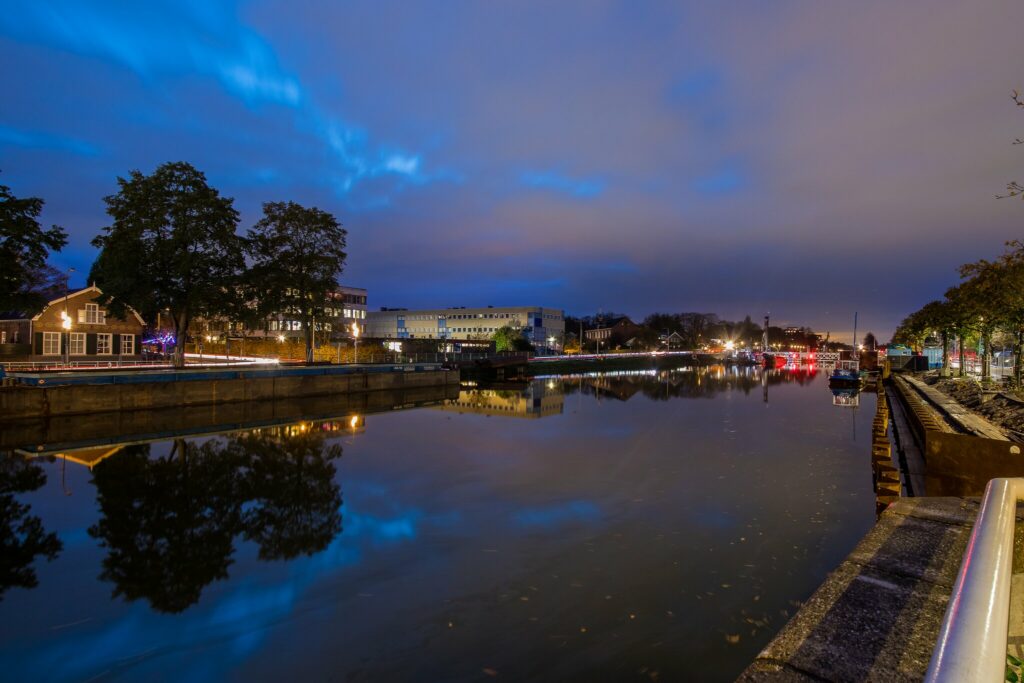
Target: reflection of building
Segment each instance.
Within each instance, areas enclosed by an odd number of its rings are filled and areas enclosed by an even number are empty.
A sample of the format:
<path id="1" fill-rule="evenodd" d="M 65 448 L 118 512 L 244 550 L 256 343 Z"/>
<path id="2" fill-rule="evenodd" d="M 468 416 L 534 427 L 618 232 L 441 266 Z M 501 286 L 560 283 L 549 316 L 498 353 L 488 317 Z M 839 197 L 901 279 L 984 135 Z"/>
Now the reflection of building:
<path id="1" fill-rule="evenodd" d="M 449 339 L 456 340 L 479 339 L 490 339 L 498 329 L 508 326 L 521 330 L 525 338 L 536 347 L 554 350 L 561 350 L 564 338 L 564 316 L 562 310 L 542 307 L 502 307 L 468 308 L 457 308 L 420 310 L 391 309 L 369 312 L 366 318 L 366 336 L 370 338 L 391 339 Z"/>
<path id="2" fill-rule="evenodd" d="M 564 406 L 564 396 L 560 391 L 549 389 L 542 383 L 533 382 L 524 390 L 476 389 L 461 391 L 458 399 L 437 407 L 446 412 L 466 413 L 535 419 L 561 414 Z"/>
<path id="3" fill-rule="evenodd" d="M 78 449 L 65 451 L 58 453 L 54 456 L 59 460 L 63 460 L 86 467 L 90 470 L 105 459 L 121 451 L 124 447 L 124 444 L 111 446 L 110 445 L 92 448 Z M 40 454 L 28 452 L 27 455 L 31 456 L 35 456 Z M 43 457 L 49 457 L 48 454 Z"/>

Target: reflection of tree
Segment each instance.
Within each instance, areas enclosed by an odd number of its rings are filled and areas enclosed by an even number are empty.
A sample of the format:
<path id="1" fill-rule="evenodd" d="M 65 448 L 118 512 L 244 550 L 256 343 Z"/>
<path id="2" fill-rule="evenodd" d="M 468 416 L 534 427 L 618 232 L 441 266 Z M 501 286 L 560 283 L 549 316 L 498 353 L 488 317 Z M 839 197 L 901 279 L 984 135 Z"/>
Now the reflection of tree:
<path id="1" fill-rule="evenodd" d="M 37 490 L 46 482 L 46 476 L 42 468 L 22 457 L 11 454 L 0 454 L 0 601 L 9 587 L 33 588 L 39 583 L 32 565 L 38 555 L 52 561 L 62 549 L 62 544 L 55 533 L 47 533 L 39 517 L 30 514 L 30 506 L 16 501 L 15 494 Z"/>
<path id="2" fill-rule="evenodd" d="M 323 435 L 312 431 L 283 439 L 272 438 L 262 433 L 252 433 L 231 440 L 227 448 L 243 456 L 248 466 L 247 497 L 250 501 L 244 514 L 244 530 L 246 538 L 260 544 L 259 557 L 264 560 L 291 559 L 301 554 L 312 555 L 323 550 L 341 530 L 341 490 L 335 479 L 336 469 L 333 461 L 341 457 L 341 447 L 337 444 L 326 448 Z"/>
<path id="3" fill-rule="evenodd" d="M 211 441 L 200 444 L 178 441 L 169 456 L 151 459 L 148 446 L 131 446 L 96 466 L 93 477 L 102 519 L 88 531 L 110 551 L 103 563 L 101 578 L 115 583 L 114 593 L 130 601 L 145 597 L 157 611 L 179 612 L 197 602 L 205 585 L 226 577 L 234 549 L 233 540 L 240 527 L 241 509 L 239 461 L 226 455 L 218 443 Z"/>
<path id="4" fill-rule="evenodd" d="M 100 578 L 114 582 L 114 593 L 131 601 L 144 598 L 159 612 L 179 612 L 197 602 L 207 584 L 227 577 L 237 534 L 260 545 L 259 557 L 264 560 L 289 559 L 322 551 L 341 530 L 341 496 L 334 461 L 341 456 L 341 446 L 326 447 L 322 433 L 254 432 L 223 441 L 211 440 L 201 444 L 179 440 L 167 457 L 151 457 L 149 446 L 130 446 L 96 466 L 92 472 L 102 519 L 88 530 L 108 551 Z"/>

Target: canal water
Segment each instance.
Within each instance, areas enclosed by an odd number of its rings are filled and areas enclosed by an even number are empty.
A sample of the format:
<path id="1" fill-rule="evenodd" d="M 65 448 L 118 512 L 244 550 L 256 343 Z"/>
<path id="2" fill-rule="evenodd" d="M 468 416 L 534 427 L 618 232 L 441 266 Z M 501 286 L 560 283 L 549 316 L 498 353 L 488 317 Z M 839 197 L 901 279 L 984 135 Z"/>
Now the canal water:
<path id="1" fill-rule="evenodd" d="M 835 406 L 823 372 L 704 368 L 651 373 L 541 378 L 524 385 L 464 387 L 456 400 L 365 415 L 350 414 L 218 434 L 68 449 L 58 456 L 4 453 L 0 473 L 0 679 L 14 681 L 427 681 L 550 680 L 729 681 L 738 675 L 874 523 L 869 441 L 875 395 L 861 395 L 859 408 Z"/>

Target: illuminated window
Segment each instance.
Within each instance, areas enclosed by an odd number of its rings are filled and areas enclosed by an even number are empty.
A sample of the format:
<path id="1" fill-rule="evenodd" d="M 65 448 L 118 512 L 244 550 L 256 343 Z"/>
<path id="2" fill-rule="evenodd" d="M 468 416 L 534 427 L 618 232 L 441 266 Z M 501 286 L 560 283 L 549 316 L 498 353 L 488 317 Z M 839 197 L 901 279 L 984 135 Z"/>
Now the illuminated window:
<path id="1" fill-rule="evenodd" d="M 69 353 L 72 355 L 85 355 L 86 351 L 86 333 L 70 333 Z"/>
<path id="2" fill-rule="evenodd" d="M 112 334 L 108 333 L 99 333 L 97 336 L 97 349 L 96 353 L 99 355 L 110 355 L 112 352 Z"/>
<path id="3" fill-rule="evenodd" d="M 61 345 L 60 340 L 61 334 L 57 332 L 43 332 L 43 355 L 60 355 L 61 351 Z"/>

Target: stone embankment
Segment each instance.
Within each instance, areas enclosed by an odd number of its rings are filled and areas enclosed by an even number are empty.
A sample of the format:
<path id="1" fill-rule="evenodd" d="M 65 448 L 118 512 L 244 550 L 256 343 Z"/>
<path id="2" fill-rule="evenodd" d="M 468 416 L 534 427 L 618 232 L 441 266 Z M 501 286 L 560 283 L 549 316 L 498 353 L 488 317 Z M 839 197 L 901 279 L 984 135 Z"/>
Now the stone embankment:
<path id="1" fill-rule="evenodd" d="M 1013 440 L 1024 441 L 1024 401 L 1011 392 L 1004 390 L 985 390 L 980 383 L 970 379 L 942 378 L 932 376 L 925 379 L 928 383 L 954 399 L 963 406 L 973 411 L 1007 431 Z"/>

